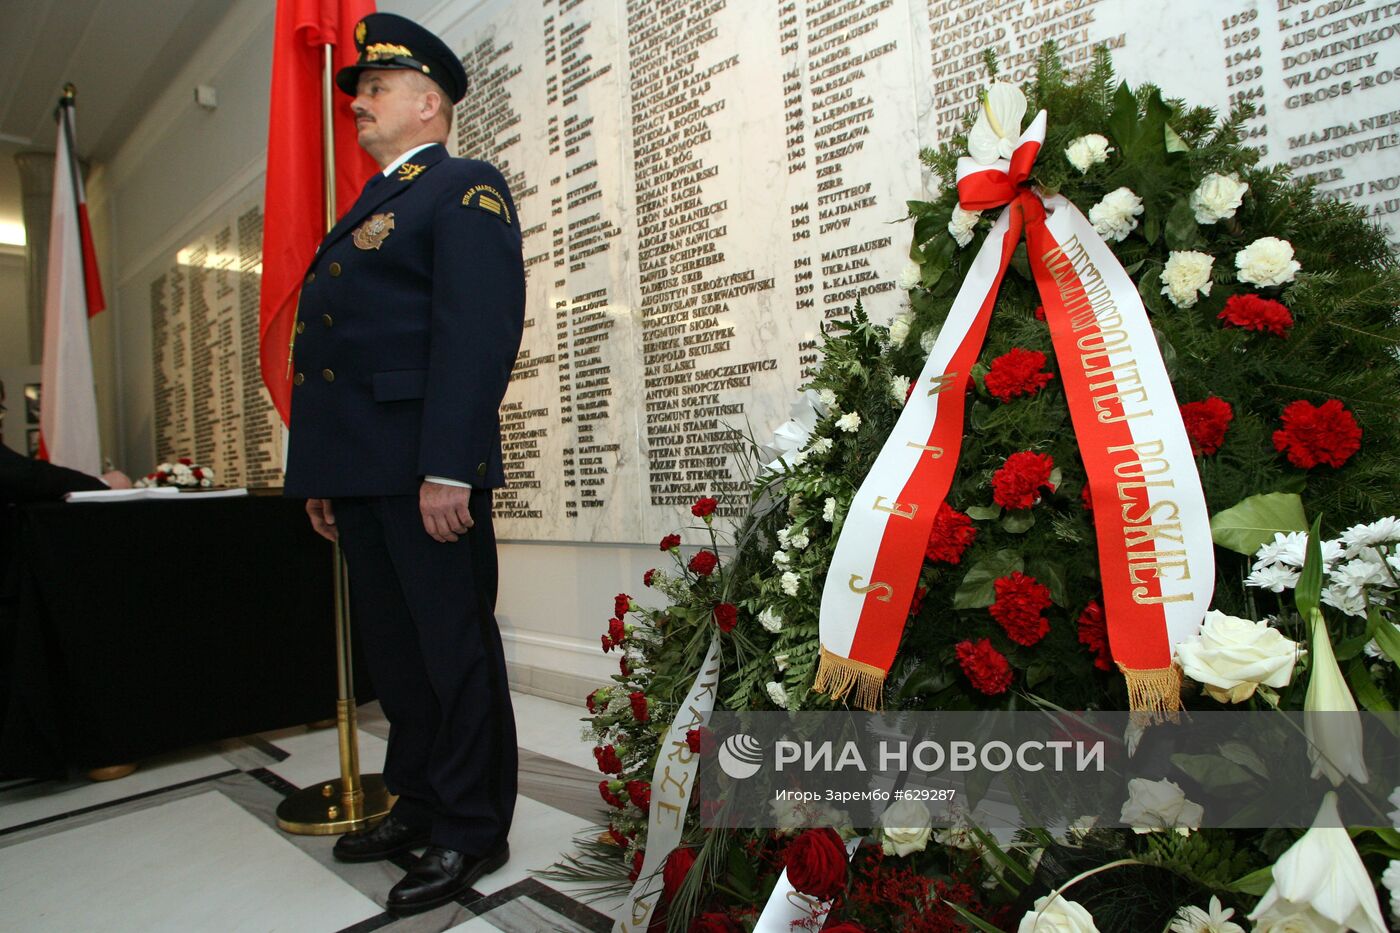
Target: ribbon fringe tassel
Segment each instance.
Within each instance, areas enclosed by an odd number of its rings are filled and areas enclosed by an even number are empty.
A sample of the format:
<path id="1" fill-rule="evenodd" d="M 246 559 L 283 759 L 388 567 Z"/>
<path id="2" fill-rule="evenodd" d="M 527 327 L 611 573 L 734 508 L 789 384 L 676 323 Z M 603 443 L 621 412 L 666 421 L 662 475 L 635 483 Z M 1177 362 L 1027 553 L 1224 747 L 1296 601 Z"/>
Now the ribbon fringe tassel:
<path id="1" fill-rule="evenodd" d="M 1181 709 L 1182 669 L 1174 664 L 1168 668 L 1135 670 L 1120 665 L 1120 669 L 1126 679 L 1129 695 L 1129 706 L 1135 720 L 1142 720 L 1148 723 L 1157 723 L 1167 720 L 1175 721 Z"/>
<path id="2" fill-rule="evenodd" d="M 848 703 L 872 712 L 881 711 L 885 673 L 879 668 L 832 653 L 822 646 L 820 650 L 820 658 L 812 690 L 829 695 L 832 700 L 838 702 L 849 697 Z"/>

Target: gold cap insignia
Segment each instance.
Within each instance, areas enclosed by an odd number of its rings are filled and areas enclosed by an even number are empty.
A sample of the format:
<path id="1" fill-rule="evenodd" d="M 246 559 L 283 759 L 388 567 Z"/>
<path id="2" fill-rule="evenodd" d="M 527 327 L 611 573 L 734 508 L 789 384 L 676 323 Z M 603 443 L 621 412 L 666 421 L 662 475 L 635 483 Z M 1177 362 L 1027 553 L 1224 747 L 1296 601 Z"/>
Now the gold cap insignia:
<path id="1" fill-rule="evenodd" d="M 493 187 L 488 185 L 475 185 L 462 198 L 462 205 L 484 211 L 498 217 L 508 225 L 512 223 L 508 203 L 503 195 Z"/>
<path id="2" fill-rule="evenodd" d="M 404 163 L 398 169 L 398 180 L 402 182 L 412 181 L 427 168 L 425 165 L 410 163 Z"/>
<path id="3" fill-rule="evenodd" d="M 356 26 L 354 32 L 354 40 L 357 46 L 363 47 L 366 38 L 367 30 L 366 23 L 362 19 Z"/>
<path id="4" fill-rule="evenodd" d="M 365 55 L 368 61 L 376 61 L 398 57 L 414 58 L 411 50 L 404 46 L 390 43 L 375 43 L 365 48 Z"/>
<path id="5" fill-rule="evenodd" d="M 378 250 L 395 226 L 393 212 L 387 212 L 373 215 L 356 228 L 351 236 L 355 246 L 363 250 Z"/>

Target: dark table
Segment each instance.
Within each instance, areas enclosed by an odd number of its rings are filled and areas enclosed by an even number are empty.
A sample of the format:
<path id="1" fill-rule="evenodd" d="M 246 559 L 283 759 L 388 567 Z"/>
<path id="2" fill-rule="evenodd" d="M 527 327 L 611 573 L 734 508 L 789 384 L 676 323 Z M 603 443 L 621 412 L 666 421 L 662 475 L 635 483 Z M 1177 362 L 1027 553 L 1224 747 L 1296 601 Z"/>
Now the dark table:
<path id="1" fill-rule="evenodd" d="M 209 741 L 285 727 L 334 716 L 336 693 L 331 545 L 311 532 L 302 501 L 270 496 L 194 500 L 183 494 L 179 502 L 45 503 L 5 507 L 0 521 L 0 661 L 0 773 L 41 776 L 129 761 Z M 356 689 L 361 703 L 374 696 L 361 658 L 356 658 Z"/>

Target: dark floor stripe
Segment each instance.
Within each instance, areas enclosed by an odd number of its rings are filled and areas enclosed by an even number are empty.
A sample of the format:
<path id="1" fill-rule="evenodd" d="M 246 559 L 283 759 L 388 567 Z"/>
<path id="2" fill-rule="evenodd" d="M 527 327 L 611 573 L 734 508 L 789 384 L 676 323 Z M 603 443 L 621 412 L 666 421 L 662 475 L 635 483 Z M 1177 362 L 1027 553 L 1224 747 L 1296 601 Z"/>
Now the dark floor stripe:
<path id="1" fill-rule="evenodd" d="M 534 878 L 527 878 L 497 892 L 483 897 L 479 895 L 469 901 L 466 894 L 457 901 L 479 916 L 521 897 L 528 897 L 588 929 L 606 933 L 612 929 L 613 921 L 602 913 L 551 888 Z"/>
<path id="2" fill-rule="evenodd" d="M 0 783 L 0 794 L 54 780 L 54 778 L 22 778 Z"/>
<path id="3" fill-rule="evenodd" d="M 280 776 L 264 768 L 257 768 L 243 772 L 268 787 L 285 797 L 299 790 L 297 786 L 290 783 Z"/>
<path id="4" fill-rule="evenodd" d="M 273 743 L 256 735 L 241 737 L 241 741 L 274 759 L 278 762 L 285 761 L 291 754 Z"/>
<path id="5" fill-rule="evenodd" d="M 398 918 L 386 912 L 382 913 L 341 929 L 336 933 L 368 933 L 382 928 L 394 922 Z"/>
<path id="6" fill-rule="evenodd" d="M 0 830 L 0 837 L 36 827 L 105 809 L 131 802 L 164 794 L 168 792 L 201 784 L 240 774 L 239 770 L 232 769 L 222 772 L 158 788 L 110 801 L 40 819 Z"/>

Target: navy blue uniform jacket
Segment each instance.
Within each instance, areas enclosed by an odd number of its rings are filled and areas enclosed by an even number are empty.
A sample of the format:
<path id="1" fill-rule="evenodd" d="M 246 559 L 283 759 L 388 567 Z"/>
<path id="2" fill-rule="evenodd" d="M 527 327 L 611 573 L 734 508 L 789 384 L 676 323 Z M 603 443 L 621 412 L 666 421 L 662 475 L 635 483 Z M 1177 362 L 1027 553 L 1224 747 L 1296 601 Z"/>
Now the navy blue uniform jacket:
<path id="1" fill-rule="evenodd" d="M 368 188 L 323 241 L 302 286 L 294 343 L 294 371 L 285 495 L 322 498 L 416 494 L 425 474 L 450 478 L 488 489 L 504 485 L 498 413 L 522 336 L 525 289 L 520 226 L 506 183 L 496 168 L 482 161 L 451 158 L 440 144 L 418 152 L 395 173 Z"/>

